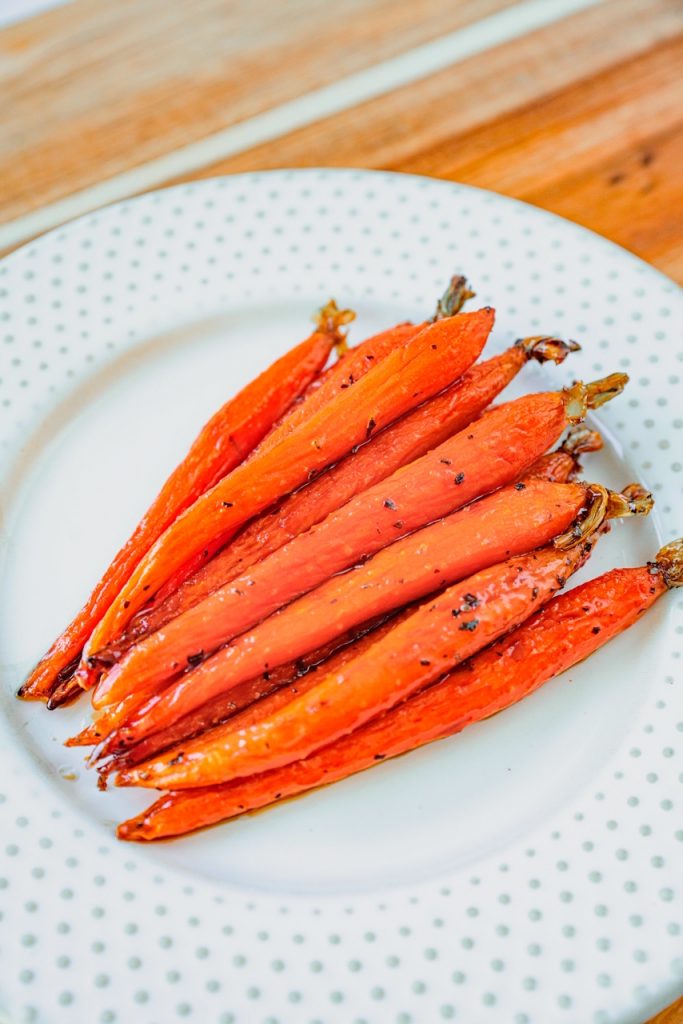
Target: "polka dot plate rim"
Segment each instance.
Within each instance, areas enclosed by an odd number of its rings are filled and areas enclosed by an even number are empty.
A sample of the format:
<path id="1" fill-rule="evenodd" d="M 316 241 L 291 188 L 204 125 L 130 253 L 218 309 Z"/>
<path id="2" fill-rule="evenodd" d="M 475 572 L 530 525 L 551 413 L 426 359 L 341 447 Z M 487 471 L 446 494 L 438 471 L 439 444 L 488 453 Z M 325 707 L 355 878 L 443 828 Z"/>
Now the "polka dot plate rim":
<path id="1" fill-rule="evenodd" d="M 623 484 L 625 472 L 653 487 L 658 509 L 651 522 L 619 526 L 587 576 L 616 564 L 638 564 L 681 529 L 681 344 L 675 333 L 676 286 L 637 258 L 578 226 L 517 201 L 462 185 L 382 172 L 312 170 L 255 173 L 173 187 L 100 210 L 27 245 L 0 263 L 0 452 L 6 487 L 0 639 L 3 679 L 0 893 L 1 1009 L 14 1021 L 350 1021 L 624 1022 L 642 1020 L 681 991 L 681 705 L 673 680 L 680 672 L 681 596 L 665 599 L 631 635 L 502 717 L 331 789 L 188 840 L 143 849 L 115 842 L 110 823 L 146 803 L 127 793 L 96 794 L 78 759 L 60 746 L 84 711 L 52 715 L 13 700 L 15 685 L 96 575 L 79 564 L 102 565 L 209 411 L 275 354 L 304 334 L 310 311 L 331 295 L 360 311 L 352 341 L 390 321 L 423 316 L 451 272 L 467 272 L 482 302 L 498 307 L 491 352 L 523 334 L 546 330 L 579 337 L 584 351 L 559 370 L 525 370 L 516 393 L 624 368 L 633 378 L 624 397 L 596 417 L 609 449 L 586 465 L 587 476 Z"/>

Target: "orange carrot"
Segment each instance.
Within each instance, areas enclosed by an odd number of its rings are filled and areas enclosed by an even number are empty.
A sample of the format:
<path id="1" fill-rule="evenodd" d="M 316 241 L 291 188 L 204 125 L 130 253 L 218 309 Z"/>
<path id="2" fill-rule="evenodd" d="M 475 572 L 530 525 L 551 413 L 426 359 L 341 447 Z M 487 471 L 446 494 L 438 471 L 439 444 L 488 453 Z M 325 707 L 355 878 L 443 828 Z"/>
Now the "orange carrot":
<path id="1" fill-rule="evenodd" d="M 277 444 L 229 474 L 174 521 L 145 556 L 93 632 L 88 644 L 89 655 L 118 637 L 138 609 L 180 568 L 210 543 L 226 542 L 246 521 L 307 480 L 310 474 L 323 468 L 399 416 L 438 392 L 467 370 L 480 354 L 493 322 L 493 310 L 484 309 L 472 314 L 465 313 L 430 324 L 400 349 L 395 349 L 363 378 L 339 394 Z"/>
<path id="2" fill-rule="evenodd" d="M 634 484 L 621 495 L 609 493 L 604 506 L 603 488 L 529 480 L 498 492 L 381 551 L 366 564 L 332 579 L 260 624 L 159 694 L 161 687 L 156 677 L 147 684 L 141 669 L 136 669 L 136 694 L 158 693 L 121 728 L 120 743 L 127 744 L 165 726 L 254 675 L 287 662 L 372 618 L 387 614 L 404 603 L 412 602 L 513 555 L 526 552 L 564 534 L 574 521 L 569 538 L 579 539 L 594 528 L 594 520 L 649 513 L 653 498 Z"/>
<path id="3" fill-rule="evenodd" d="M 244 574 L 132 648 L 101 682 L 92 700 L 96 708 L 118 701 L 134 689 L 142 691 L 156 670 L 158 678 L 166 678 L 204 655 L 345 568 L 387 546 L 396 537 L 404 536 L 470 502 L 475 498 L 518 477 L 555 441 L 570 419 L 584 415 L 588 406 L 598 404 L 623 386 L 624 378 L 618 375 L 592 385 L 577 384 L 570 391 L 530 395 L 497 408 L 432 451 L 361 494 L 306 533 L 301 535 Z M 186 691 L 194 685 L 194 676 L 178 684 Z M 149 666 L 150 675 L 143 677 L 143 666 Z M 168 657 L 162 662 L 161 651 L 168 651 Z"/>
<path id="4" fill-rule="evenodd" d="M 358 346 L 345 350 L 335 364 L 313 380 L 297 404 L 271 430 L 256 451 L 260 455 L 272 448 L 308 419 L 338 394 L 360 379 L 392 351 L 405 345 L 431 321 L 426 321 L 420 324 L 400 323 L 369 338 Z M 198 552 L 170 576 L 155 595 L 154 601 L 157 605 L 174 593 L 187 578 L 200 570 L 222 545 L 219 541 L 208 541 L 205 548 Z M 455 315 L 462 307 L 465 301 L 475 294 L 468 289 L 465 277 L 457 276 L 452 278 L 444 294 L 438 302 L 434 320 Z M 339 320 L 345 323 L 355 316 L 349 310 L 337 314 Z M 79 674 L 79 683 L 86 683 L 89 675 L 84 671 Z M 67 697 L 71 691 L 65 691 Z"/>
<path id="5" fill-rule="evenodd" d="M 543 456 L 532 466 L 529 476 L 562 484 L 576 471 L 578 451 L 593 449 L 601 443 L 599 435 L 580 426 L 571 429 L 567 439 L 557 451 Z M 67 745 L 86 745 L 95 744 L 105 739 L 129 717 L 145 700 L 145 694 L 136 690 L 118 704 L 111 705 L 98 715 L 96 722 L 70 741 Z M 234 688 L 226 694 L 221 694 L 182 719 L 192 732 L 199 731 L 199 724 L 207 728 L 228 717 L 235 711 L 235 702 L 243 706 L 235 690 L 248 689 L 251 683 L 247 682 Z M 174 723 L 163 732 L 175 735 L 178 740 L 186 737 L 182 724 Z M 260 675 L 254 685 L 256 692 L 264 693 L 267 687 Z M 264 674 L 271 679 L 289 669 L 286 665 L 278 669 Z M 158 750 L 152 749 L 157 733 L 148 740 L 149 757 Z M 316 663 L 323 660 L 326 654 L 317 652 Z M 160 748 L 170 745 L 162 740 Z M 105 749 L 103 755 L 110 753 L 110 749 Z M 138 747 L 145 746 L 144 741 Z"/>
<path id="6" fill-rule="evenodd" d="M 408 322 L 399 324 L 372 336 L 357 346 L 345 350 L 336 364 L 331 367 L 320 384 L 308 393 L 306 401 L 290 410 L 284 418 L 266 438 L 260 448 L 260 453 L 272 448 L 291 433 L 342 391 L 355 383 L 394 350 L 405 345 L 430 322 L 454 316 L 474 293 L 469 290 L 466 279 L 462 276 L 453 276 L 438 304 L 434 319 L 417 325 Z M 356 315 L 348 311 L 346 323 Z"/>
<path id="7" fill-rule="evenodd" d="M 517 556 L 472 576 L 427 601 L 368 650 L 365 656 L 353 659 L 342 671 L 325 674 L 313 689 L 259 723 L 245 729 L 235 729 L 229 723 L 158 758 L 118 773 L 116 784 L 175 789 L 214 784 L 277 767 L 299 759 L 340 738 L 439 678 L 444 673 L 521 623 L 546 602 L 586 560 L 593 544 L 587 540 L 563 552 L 553 546 Z"/>
<path id="8" fill-rule="evenodd" d="M 115 557 L 82 609 L 53 645 L 19 689 L 19 696 L 28 699 L 44 699 L 56 684 L 68 678 L 88 637 L 107 612 L 136 567 L 169 525 L 186 509 L 230 471 L 238 466 L 324 365 L 332 347 L 341 338 L 339 320 L 344 323 L 345 316 L 332 303 L 319 313 L 317 330 L 305 341 L 288 352 L 220 409 L 202 429 L 186 456 L 171 475 L 127 542 Z"/>
<path id="9" fill-rule="evenodd" d="M 357 494 L 390 475 L 397 469 L 421 456 L 476 419 L 493 399 L 516 375 L 528 359 L 560 363 L 578 345 L 549 338 L 539 337 L 522 340 L 503 353 L 473 367 L 453 385 L 382 431 L 305 487 L 286 498 L 276 511 L 264 513 L 245 528 L 237 538 L 164 600 L 142 610 L 133 621 L 123 640 L 100 653 L 105 665 L 119 658 L 134 642 L 156 630 L 238 576 L 248 567 L 260 561 L 323 519 Z"/>
<path id="10" fill-rule="evenodd" d="M 206 732 L 211 728 L 228 720 L 241 726 L 253 724 L 283 706 L 296 696 L 307 692 L 316 684 L 320 672 L 337 671 L 372 645 L 408 613 L 404 611 L 399 614 L 351 632 L 346 636 L 290 663 L 274 669 L 231 690 L 229 695 L 221 695 L 221 699 L 209 702 L 165 729 L 144 739 L 129 750 L 118 751 L 115 736 L 103 748 L 97 759 L 115 755 L 97 770 L 106 778 L 114 771 L 137 764 L 184 740 Z"/>
<path id="11" fill-rule="evenodd" d="M 654 563 L 642 568 L 613 570 L 551 600 L 543 609 L 509 635 L 497 641 L 437 683 L 336 742 L 301 760 L 265 773 L 211 787 L 167 793 L 143 813 L 119 826 L 118 838 L 133 840 L 152 840 L 181 834 L 272 804 L 280 800 L 347 777 L 383 761 L 455 733 L 518 702 L 552 678 L 574 666 L 632 625 L 668 588 L 683 585 L 683 540 L 663 547 Z"/>

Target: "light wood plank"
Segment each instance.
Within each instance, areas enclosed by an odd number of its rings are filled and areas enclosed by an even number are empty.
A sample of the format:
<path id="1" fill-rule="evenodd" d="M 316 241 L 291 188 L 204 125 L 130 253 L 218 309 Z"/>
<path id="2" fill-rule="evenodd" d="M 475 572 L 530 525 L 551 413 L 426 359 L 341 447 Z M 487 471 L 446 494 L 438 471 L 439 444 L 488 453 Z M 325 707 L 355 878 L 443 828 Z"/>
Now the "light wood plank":
<path id="1" fill-rule="evenodd" d="M 683 1024 L 683 997 L 675 1003 L 650 1020 L 647 1024 Z"/>
<path id="2" fill-rule="evenodd" d="M 209 167 L 200 176 L 280 166 L 342 165 L 387 168 L 459 180 L 511 194 L 553 210 L 607 235 L 679 278 L 683 277 L 680 156 L 682 126 L 678 74 L 682 56 L 683 10 L 677 0 L 614 0 L 588 11 L 488 53 L 485 60 L 475 58 L 409 87 L 288 135 L 273 146 L 261 146 Z"/>
<path id="3" fill-rule="evenodd" d="M 508 7 L 514 0 L 460 0 L 456 4 L 433 0 L 397 4 L 392 0 L 338 0 L 333 4 L 302 0 L 274 3 L 269 0 L 194 0 L 190 3 L 172 3 L 167 0 L 76 0 L 63 7 L 0 32 L 0 93 L 4 99 L 0 135 L 0 223 L 246 119 L 272 107 L 458 29 Z"/>

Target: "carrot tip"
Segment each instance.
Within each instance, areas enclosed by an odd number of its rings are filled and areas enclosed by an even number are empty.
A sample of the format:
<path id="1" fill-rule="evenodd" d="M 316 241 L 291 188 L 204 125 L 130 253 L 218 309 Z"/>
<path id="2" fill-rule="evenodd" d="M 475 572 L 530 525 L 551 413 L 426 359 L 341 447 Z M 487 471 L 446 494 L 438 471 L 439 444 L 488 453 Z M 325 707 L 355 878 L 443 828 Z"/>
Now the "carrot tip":
<path id="1" fill-rule="evenodd" d="M 582 423 L 571 426 L 564 440 L 560 446 L 560 449 L 570 455 L 575 456 L 585 453 L 594 452 L 602 449 L 604 442 L 602 437 L 598 431 L 590 428 L 585 424 Z"/>
<path id="2" fill-rule="evenodd" d="M 465 277 L 461 275 L 455 275 L 451 279 L 444 293 L 438 301 L 432 322 L 453 316 L 459 312 L 467 300 L 475 297 L 476 293 L 471 290 Z"/>
<path id="3" fill-rule="evenodd" d="M 607 513 L 607 518 L 620 518 L 634 516 L 644 516 L 649 514 L 654 505 L 654 496 L 640 484 L 633 483 L 626 486 L 621 493 L 610 492 Z"/>
<path id="4" fill-rule="evenodd" d="M 550 361 L 560 365 L 570 353 L 580 351 L 581 347 L 578 342 L 571 340 L 564 341 L 558 338 L 547 336 L 532 336 L 516 340 L 516 346 L 522 349 L 527 359 L 534 359 L 541 364 Z"/>
<path id="5" fill-rule="evenodd" d="M 623 373 L 614 373 L 596 381 L 586 384 L 578 380 L 569 388 L 564 389 L 566 416 L 570 423 L 577 423 L 585 417 L 589 409 L 596 409 L 621 394 L 629 380 L 628 375 Z"/>
<path id="6" fill-rule="evenodd" d="M 327 304 L 322 307 L 314 314 L 313 319 L 321 332 L 332 335 L 334 339 L 334 343 L 338 356 L 346 350 L 347 346 L 346 340 L 347 332 L 340 329 L 355 319 L 356 313 L 350 309 L 339 309 L 334 299 L 331 298 Z"/>
<path id="7" fill-rule="evenodd" d="M 670 588 L 683 586 L 683 538 L 679 538 L 662 547 L 657 554 L 654 566 L 661 571 L 666 585 Z"/>

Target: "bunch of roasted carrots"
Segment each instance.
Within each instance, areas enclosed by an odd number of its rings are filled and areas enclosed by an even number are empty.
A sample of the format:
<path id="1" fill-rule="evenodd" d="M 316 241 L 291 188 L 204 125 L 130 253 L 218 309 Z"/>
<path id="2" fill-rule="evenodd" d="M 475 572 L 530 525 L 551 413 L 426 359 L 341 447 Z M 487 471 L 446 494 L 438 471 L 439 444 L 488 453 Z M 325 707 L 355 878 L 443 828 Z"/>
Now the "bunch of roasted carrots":
<path id="1" fill-rule="evenodd" d="M 530 360 L 560 363 L 579 345 L 544 336 L 523 339 L 499 355 L 478 361 L 493 325 L 493 309 L 460 312 L 471 294 L 463 277 L 455 277 L 428 322 L 398 324 L 350 349 L 344 328 L 355 316 L 331 302 L 317 314 L 315 331 L 224 405 L 209 421 L 79 612 L 21 687 L 19 695 L 58 707 L 91 689 L 94 718 L 68 745 L 90 746 L 100 779 L 166 791 L 146 812 L 118 827 L 120 838 L 146 840 L 182 834 L 342 778 L 496 713 L 579 661 L 633 623 L 668 588 L 683 583 L 683 541 L 668 545 L 645 568 L 614 570 L 575 589 L 560 593 L 615 518 L 647 514 L 653 499 L 635 483 L 618 493 L 579 480 L 579 455 L 601 447 L 600 436 L 581 423 L 588 412 L 619 394 L 628 380 L 621 374 L 488 407 Z"/>

